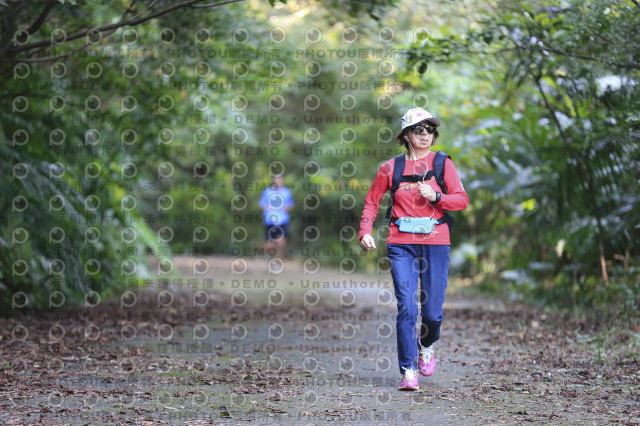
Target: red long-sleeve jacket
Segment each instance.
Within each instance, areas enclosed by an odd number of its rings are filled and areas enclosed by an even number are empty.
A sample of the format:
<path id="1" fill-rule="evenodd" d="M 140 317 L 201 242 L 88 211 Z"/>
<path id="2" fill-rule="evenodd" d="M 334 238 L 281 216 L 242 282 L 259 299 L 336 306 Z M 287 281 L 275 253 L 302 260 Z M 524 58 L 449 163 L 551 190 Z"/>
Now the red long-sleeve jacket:
<path id="1" fill-rule="evenodd" d="M 396 192 L 393 207 L 392 220 L 387 239 L 387 244 L 413 244 L 450 245 L 450 236 L 448 227 L 446 223 L 436 225 L 434 233 L 425 239 L 426 235 L 400 232 L 397 225 L 392 222 L 401 217 L 432 217 L 437 220 L 442 217 L 445 210 L 455 211 L 464 210 L 468 206 L 469 200 L 452 160 L 447 158 L 445 162 L 444 173 L 448 194 L 444 194 L 433 178 L 429 183 L 434 190 L 442 193 L 440 201 L 435 204 L 435 211 L 430 202 L 419 194 L 417 183 L 402 182 Z M 373 223 L 377 217 L 380 204 L 385 194 L 392 186 L 394 163 L 395 159 L 390 159 L 381 165 L 366 197 L 360 224 L 359 240 L 366 234 L 371 234 Z M 403 175 L 422 174 L 433 168 L 433 160 L 436 154 L 430 151 L 426 157 L 415 161 L 406 160 Z"/>

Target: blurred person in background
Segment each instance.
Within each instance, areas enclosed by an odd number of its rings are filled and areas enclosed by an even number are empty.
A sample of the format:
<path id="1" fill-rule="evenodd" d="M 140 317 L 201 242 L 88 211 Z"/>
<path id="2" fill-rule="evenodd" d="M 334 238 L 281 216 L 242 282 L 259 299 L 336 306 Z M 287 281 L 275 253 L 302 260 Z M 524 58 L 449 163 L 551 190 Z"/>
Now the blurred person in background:
<path id="1" fill-rule="evenodd" d="M 265 226 L 265 249 L 269 255 L 279 258 L 283 258 L 285 254 L 287 237 L 289 239 L 289 230 L 288 226 L 290 219 L 289 212 L 293 209 L 294 205 L 292 195 L 290 190 L 284 186 L 282 175 L 272 175 L 272 184 L 263 191 L 260 200 L 260 206 L 263 212 L 263 218 Z"/>

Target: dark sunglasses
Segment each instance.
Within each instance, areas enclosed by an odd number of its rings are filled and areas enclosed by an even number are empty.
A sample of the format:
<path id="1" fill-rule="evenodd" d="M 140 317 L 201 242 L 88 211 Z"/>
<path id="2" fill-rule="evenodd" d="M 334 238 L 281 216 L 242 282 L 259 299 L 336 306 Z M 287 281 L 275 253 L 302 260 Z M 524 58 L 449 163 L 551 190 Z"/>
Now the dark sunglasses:
<path id="1" fill-rule="evenodd" d="M 436 131 L 436 127 L 434 126 L 429 125 L 425 126 L 421 125 L 416 125 L 410 130 L 412 131 L 414 135 L 418 135 L 422 134 L 425 129 L 428 134 L 432 134 Z"/>

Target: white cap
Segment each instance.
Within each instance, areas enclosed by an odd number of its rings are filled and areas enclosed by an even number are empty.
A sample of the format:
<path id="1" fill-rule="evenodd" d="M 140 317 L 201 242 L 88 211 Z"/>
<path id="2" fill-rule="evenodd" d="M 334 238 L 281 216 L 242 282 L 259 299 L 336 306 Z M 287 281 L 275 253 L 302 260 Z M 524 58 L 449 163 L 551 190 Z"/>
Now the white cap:
<path id="1" fill-rule="evenodd" d="M 425 109 L 416 107 L 409 109 L 401 119 L 401 132 L 406 128 L 422 122 L 427 121 L 435 126 L 439 126 L 440 124 L 439 120 L 434 117 L 427 111 Z"/>

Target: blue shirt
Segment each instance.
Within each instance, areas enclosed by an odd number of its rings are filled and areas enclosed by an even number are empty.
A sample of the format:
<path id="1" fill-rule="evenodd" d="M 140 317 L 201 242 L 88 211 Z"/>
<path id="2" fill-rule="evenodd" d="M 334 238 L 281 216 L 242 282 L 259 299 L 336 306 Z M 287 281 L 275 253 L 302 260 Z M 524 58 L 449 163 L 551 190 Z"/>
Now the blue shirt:
<path id="1" fill-rule="evenodd" d="M 290 219 L 289 213 L 284 209 L 293 206 L 293 200 L 291 192 L 288 188 L 284 187 L 277 189 L 271 186 L 263 191 L 260 201 L 260 206 L 263 210 L 264 223 L 267 225 L 280 225 L 287 224 Z"/>

